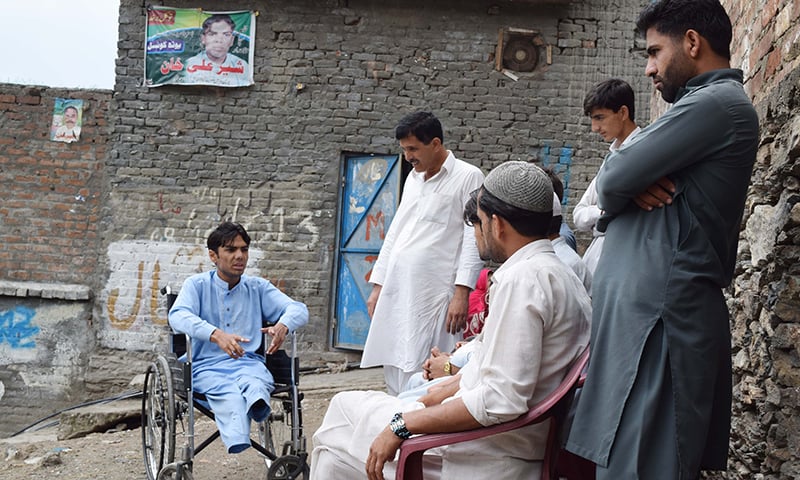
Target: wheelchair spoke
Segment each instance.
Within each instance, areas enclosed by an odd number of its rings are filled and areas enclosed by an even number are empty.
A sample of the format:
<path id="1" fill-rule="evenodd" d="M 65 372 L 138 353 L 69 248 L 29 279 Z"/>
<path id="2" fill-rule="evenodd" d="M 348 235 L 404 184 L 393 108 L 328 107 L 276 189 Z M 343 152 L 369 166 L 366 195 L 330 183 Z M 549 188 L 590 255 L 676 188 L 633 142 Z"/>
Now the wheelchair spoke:
<path id="1" fill-rule="evenodd" d="M 155 362 L 150 365 L 146 373 L 142 404 L 142 436 L 143 454 L 146 471 L 149 480 L 156 480 L 158 474 L 164 465 L 174 460 L 175 431 L 175 414 L 172 381 L 168 363 L 164 357 L 159 356 Z"/>

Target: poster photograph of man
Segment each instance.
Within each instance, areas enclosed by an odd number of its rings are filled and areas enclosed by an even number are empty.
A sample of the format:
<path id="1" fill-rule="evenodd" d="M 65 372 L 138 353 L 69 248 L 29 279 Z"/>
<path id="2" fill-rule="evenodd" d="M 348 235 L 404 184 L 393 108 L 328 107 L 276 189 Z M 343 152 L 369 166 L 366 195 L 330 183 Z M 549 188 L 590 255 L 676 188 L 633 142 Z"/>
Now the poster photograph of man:
<path id="1" fill-rule="evenodd" d="M 164 7 L 151 7 L 148 12 L 145 53 L 145 85 L 153 87 L 164 85 L 207 85 L 227 87 L 247 86 L 254 84 L 252 69 L 256 13 L 249 11 L 221 12 L 211 12 L 198 9 L 180 9 Z"/>

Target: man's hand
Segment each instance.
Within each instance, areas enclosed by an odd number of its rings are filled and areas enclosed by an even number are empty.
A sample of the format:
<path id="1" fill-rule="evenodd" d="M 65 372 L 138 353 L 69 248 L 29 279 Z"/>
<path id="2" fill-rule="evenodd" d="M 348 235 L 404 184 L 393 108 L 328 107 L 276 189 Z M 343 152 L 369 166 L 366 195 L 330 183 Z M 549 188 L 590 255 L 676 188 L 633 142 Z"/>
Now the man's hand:
<path id="1" fill-rule="evenodd" d="M 456 394 L 460 385 L 460 375 L 455 375 L 434 385 L 429 388 L 427 393 L 421 396 L 417 401 L 428 407 L 441 404 L 446 399 Z"/>
<path id="2" fill-rule="evenodd" d="M 402 439 L 395 435 L 388 426 L 375 438 L 370 447 L 369 454 L 366 461 L 366 472 L 369 480 L 384 480 L 383 471 L 383 467 L 386 462 L 394 460 L 397 451 L 402 443 Z"/>
<path id="3" fill-rule="evenodd" d="M 467 320 L 467 316 L 469 304 L 469 296 L 471 289 L 462 285 L 456 285 L 454 294 L 449 304 L 447 313 L 446 326 L 447 332 L 451 334 L 455 334 L 460 331 L 464 330 Z"/>
<path id="4" fill-rule="evenodd" d="M 437 346 L 431 349 L 431 356 L 423 364 L 423 379 L 430 380 L 437 378 L 450 375 L 444 372 L 444 366 L 450 359 L 451 355 L 448 353 L 444 353 L 439 350 Z"/>
<path id="5" fill-rule="evenodd" d="M 369 317 L 372 318 L 382 287 L 382 285 L 374 284 L 371 292 L 366 302 L 367 306 L 368 312 Z"/>
<path id="6" fill-rule="evenodd" d="M 288 332 L 288 327 L 282 323 L 278 323 L 273 326 L 261 329 L 262 333 L 266 333 L 272 337 L 272 339 L 266 353 L 271 354 L 278 350 L 284 341 Z"/>
<path id="7" fill-rule="evenodd" d="M 643 192 L 634 198 L 634 202 L 641 208 L 650 212 L 655 208 L 660 208 L 672 203 L 672 196 L 675 192 L 675 184 L 666 176 L 661 178 Z"/>
<path id="8" fill-rule="evenodd" d="M 219 329 L 214 329 L 209 340 L 215 343 L 226 353 L 232 358 L 236 359 L 242 357 L 245 353 L 245 349 L 240 345 L 243 343 L 248 343 L 250 340 L 235 334 L 227 333 Z"/>

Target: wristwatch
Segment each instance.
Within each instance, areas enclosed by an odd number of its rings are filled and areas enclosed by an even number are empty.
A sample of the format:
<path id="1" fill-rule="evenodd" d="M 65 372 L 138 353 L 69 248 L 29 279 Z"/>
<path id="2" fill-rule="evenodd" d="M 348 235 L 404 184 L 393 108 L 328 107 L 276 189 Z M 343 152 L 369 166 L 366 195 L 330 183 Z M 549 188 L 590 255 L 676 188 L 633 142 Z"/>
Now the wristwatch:
<path id="1" fill-rule="evenodd" d="M 406 427 L 403 417 L 401 412 L 397 412 L 393 417 L 389 425 L 393 433 L 400 438 L 404 440 L 410 438 L 411 434 Z"/>
<path id="2" fill-rule="evenodd" d="M 445 374 L 447 375 L 451 375 L 451 365 L 450 361 L 448 361 L 444 364 L 443 369 Z"/>

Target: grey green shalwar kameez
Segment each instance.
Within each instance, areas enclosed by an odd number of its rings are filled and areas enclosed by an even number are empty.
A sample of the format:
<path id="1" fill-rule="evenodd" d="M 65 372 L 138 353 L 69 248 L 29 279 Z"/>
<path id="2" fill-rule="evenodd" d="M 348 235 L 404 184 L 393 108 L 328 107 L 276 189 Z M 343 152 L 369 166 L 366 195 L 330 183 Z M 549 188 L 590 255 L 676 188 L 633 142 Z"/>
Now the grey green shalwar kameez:
<path id="1" fill-rule="evenodd" d="M 587 380 L 580 397 L 567 449 L 598 464 L 597 479 L 694 479 L 701 469 L 725 469 L 730 426 L 731 374 L 729 313 L 721 290 L 731 282 L 744 203 L 758 143 L 758 118 L 742 87 L 742 71 L 727 69 L 705 73 L 690 80 L 672 108 L 623 148 L 608 156 L 597 178 L 599 202 L 605 213 L 606 239 L 593 284 L 592 350 Z M 635 205 L 632 198 L 666 175 L 677 185 L 671 205 L 648 212 Z"/>

